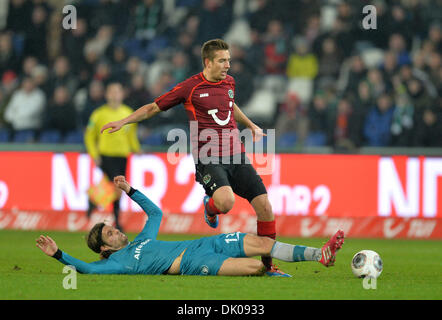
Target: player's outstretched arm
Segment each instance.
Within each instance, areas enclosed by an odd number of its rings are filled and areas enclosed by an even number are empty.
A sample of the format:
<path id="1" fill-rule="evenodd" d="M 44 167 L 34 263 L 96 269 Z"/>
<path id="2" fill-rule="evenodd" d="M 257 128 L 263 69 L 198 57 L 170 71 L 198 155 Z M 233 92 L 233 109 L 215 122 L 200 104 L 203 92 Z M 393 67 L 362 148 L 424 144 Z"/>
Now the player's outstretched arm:
<path id="1" fill-rule="evenodd" d="M 79 273 L 100 274 L 113 274 L 122 273 L 121 268 L 118 264 L 110 262 L 106 259 L 106 260 L 99 261 L 91 263 L 87 263 L 75 258 L 60 250 L 55 242 L 51 237 L 41 235 L 36 241 L 36 246 L 43 252 L 47 255 L 56 259 L 63 264 L 73 266 Z"/>
<path id="2" fill-rule="evenodd" d="M 150 118 L 154 116 L 161 111 L 158 105 L 154 102 L 149 104 L 148 104 L 141 107 L 132 113 L 132 114 L 125 118 L 117 121 L 107 123 L 101 128 L 100 132 L 102 133 L 107 129 L 109 134 L 120 130 L 123 126 L 127 124 L 139 122 Z"/>
<path id="3" fill-rule="evenodd" d="M 141 192 L 131 187 L 126 180 L 124 176 L 118 176 L 114 178 L 114 183 L 117 187 L 126 192 L 129 197 L 139 205 L 148 216 L 148 220 L 145 225 L 142 231 L 135 240 L 138 238 L 150 238 L 155 239 L 158 233 L 162 218 L 162 213 L 161 209 L 146 196 Z"/>

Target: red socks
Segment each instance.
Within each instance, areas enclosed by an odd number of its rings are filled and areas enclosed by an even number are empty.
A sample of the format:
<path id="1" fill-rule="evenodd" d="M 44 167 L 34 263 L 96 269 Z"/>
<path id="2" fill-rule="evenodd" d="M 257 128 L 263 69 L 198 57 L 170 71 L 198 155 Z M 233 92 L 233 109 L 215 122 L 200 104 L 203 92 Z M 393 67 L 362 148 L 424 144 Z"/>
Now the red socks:
<path id="1" fill-rule="evenodd" d="M 265 236 L 274 239 L 276 238 L 276 232 L 275 221 L 259 221 L 258 219 L 257 224 L 257 234 L 260 236 Z"/>
<path id="2" fill-rule="evenodd" d="M 208 202 L 207 201 L 206 207 L 208 214 L 211 215 L 224 214 L 220 211 L 219 211 L 215 205 L 214 200 L 211 196 Z"/>
<path id="3" fill-rule="evenodd" d="M 276 238 L 276 232 L 275 221 L 259 221 L 258 219 L 257 224 L 257 234 L 260 236 L 264 236 L 269 237 L 275 240 Z M 267 269 L 270 269 L 272 265 L 272 258 L 269 256 L 262 256 L 261 259 L 263 263 Z"/>

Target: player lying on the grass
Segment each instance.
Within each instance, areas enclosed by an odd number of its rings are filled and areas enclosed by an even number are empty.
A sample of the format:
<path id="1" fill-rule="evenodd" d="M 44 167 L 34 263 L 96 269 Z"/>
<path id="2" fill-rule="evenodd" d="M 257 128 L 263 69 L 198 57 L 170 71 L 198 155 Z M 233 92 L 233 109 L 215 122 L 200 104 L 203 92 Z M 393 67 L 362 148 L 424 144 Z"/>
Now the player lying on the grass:
<path id="1" fill-rule="evenodd" d="M 165 274 L 241 276 L 265 274 L 266 270 L 262 261 L 250 257 L 267 255 L 277 259 L 290 262 L 307 261 L 317 261 L 328 267 L 334 265 L 336 252 L 340 249 L 344 241 L 344 232 L 340 230 L 320 249 L 283 243 L 279 242 L 267 237 L 263 237 L 238 232 L 207 237 L 195 240 L 179 241 L 164 241 L 156 240 L 162 217 L 162 211 L 142 193 L 134 189 L 128 184 L 123 176 L 114 177 L 115 185 L 127 193 L 129 197 L 141 206 L 149 217 L 142 231 L 133 241 L 129 242 L 127 236 L 114 227 L 101 223 L 96 224 L 88 234 L 87 245 L 95 252 L 100 254 L 101 260 L 91 263 L 87 263 L 72 257 L 59 249 L 54 240 L 47 236 L 41 235 L 36 241 L 36 246 L 46 254 L 55 258 L 64 264 L 74 266 L 79 273 L 104 274 Z"/>

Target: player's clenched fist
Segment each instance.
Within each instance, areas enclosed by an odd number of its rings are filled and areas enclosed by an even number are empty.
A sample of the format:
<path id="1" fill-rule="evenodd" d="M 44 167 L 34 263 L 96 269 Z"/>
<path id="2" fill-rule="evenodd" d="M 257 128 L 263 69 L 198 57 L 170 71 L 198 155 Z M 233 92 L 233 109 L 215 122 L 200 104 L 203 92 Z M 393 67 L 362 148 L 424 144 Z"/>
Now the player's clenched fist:
<path id="1" fill-rule="evenodd" d="M 117 187 L 121 189 L 127 193 L 129 192 L 131 187 L 130 186 L 127 182 L 125 178 L 126 177 L 119 175 L 121 176 L 118 176 L 114 177 L 114 183 Z"/>

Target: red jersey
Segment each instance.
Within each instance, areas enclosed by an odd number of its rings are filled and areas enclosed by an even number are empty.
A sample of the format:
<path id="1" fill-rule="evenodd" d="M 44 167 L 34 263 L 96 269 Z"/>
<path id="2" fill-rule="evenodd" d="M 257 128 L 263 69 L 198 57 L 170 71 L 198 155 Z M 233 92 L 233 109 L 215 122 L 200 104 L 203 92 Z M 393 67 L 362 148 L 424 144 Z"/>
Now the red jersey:
<path id="1" fill-rule="evenodd" d="M 192 130 L 191 124 L 191 140 L 194 148 L 193 153 L 197 150 L 199 156 L 229 156 L 244 152 L 244 147 L 240 140 L 239 133 L 236 122 L 234 118 L 234 106 L 235 84 L 234 78 L 228 75 L 225 79 L 218 82 L 208 82 L 202 72 L 176 85 L 173 89 L 154 100 L 161 110 L 164 111 L 183 102 L 189 121 L 196 121 L 198 125 L 198 130 Z M 213 139 L 215 132 L 218 139 Z"/>

